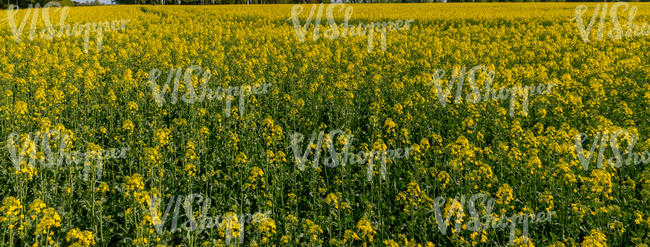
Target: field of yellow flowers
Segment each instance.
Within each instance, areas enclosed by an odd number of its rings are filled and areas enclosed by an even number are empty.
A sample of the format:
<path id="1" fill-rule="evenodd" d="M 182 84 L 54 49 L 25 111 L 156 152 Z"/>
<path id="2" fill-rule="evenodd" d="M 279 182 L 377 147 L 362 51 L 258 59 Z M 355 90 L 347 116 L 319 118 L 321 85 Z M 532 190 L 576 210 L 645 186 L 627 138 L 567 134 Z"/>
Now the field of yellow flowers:
<path id="1" fill-rule="evenodd" d="M 646 36 L 583 40 L 575 18 L 577 4 L 541 3 L 511 4 L 370 4 L 352 5 L 351 23 L 413 19 L 408 29 L 388 33 L 385 48 L 369 52 L 367 36 L 312 39 L 309 27 L 306 42 L 299 42 L 291 19 L 292 5 L 210 6 L 113 6 L 70 8 L 66 24 L 128 20 L 123 29 L 103 33 L 100 50 L 94 33 L 86 53 L 83 35 L 29 38 L 31 25 L 43 31 L 42 14 L 34 23 L 28 18 L 19 43 L 6 18 L 0 24 L 0 246 L 501 246 L 512 245 L 559 246 L 648 246 L 650 242 L 650 170 L 646 165 L 606 166 L 584 170 L 576 152 L 576 135 L 624 129 L 638 136 L 634 152 L 650 151 L 650 39 Z M 531 97 L 527 113 L 509 114 L 508 101 L 486 101 L 473 104 L 441 104 L 433 80 L 435 70 L 482 65 L 493 71 L 496 88 L 555 83 L 552 92 Z M 308 162 L 306 170 L 297 169 L 290 138 L 295 132 L 305 135 L 304 146 L 312 133 L 339 130 L 352 135 L 351 152 L 409 147 L 409 157 L 387 161 L 385 174 L 376 168 L 369 177 L 367 164 L 329 167 Z M 220 101 L 158 104 L 152 95 L 151 70 L 163 71 L 157 83 L 162 86 L 169 70 L 194 66 L 211 71 L 210 88 L 269 84 L 268 92 L 246 96 L 245 115 L 236 100 L 229 106 Z M 553 219 L 529 226 L 525 235 L 519 224 L 513 232 L 516 239 L 510 242 L 511 229 L 486 227 L 478 231 L 468 231 L 468 217 L 458 210 L 444 235 L 434 214 L 436 198 L 458 198 L 480 193 L 496 199 L 491 217 L 554 211 Z M 42 143 L 76 156 L 96 157 L 100 152 L 112 157 L 44 166 L 49 154 Z M 636 23 L 650 22 L 650 4 L 637 3 Z M 299 23 L 304 24 L 312 5 L 304 5 Z M 584 25 L 589 25 L 595 5 L 589 3 Z M 328 145 L 341 146 L 345 140 L 313 147 L 327 153 Z M 25 9 L 13 13 L 18 25 L 27 14 Z M 200 89 L 201 78 L 194 75 L 189 79 Z M 449 199 L 442 216 L 453 214 Z M 61 11 L 50 11 L 56 24 Z M 335 11 L 336 20 L 341 23 L 344 13 Z M 179 98 L 188 89 L 181 82 Z M 597 15 L 593 36 L 601 23 Z M 16 150 L 24 159 L 16 163 Z M 481 203 L 480 214 L 488 212 Z M 10 13 L 2 10 L 0 19 Z"/>

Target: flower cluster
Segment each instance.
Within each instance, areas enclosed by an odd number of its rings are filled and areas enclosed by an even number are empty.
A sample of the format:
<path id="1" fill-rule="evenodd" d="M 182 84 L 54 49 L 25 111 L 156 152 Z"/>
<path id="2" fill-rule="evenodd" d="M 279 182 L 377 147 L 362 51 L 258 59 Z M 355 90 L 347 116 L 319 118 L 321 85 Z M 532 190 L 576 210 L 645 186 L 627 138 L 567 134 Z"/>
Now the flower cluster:
<path id="1" fill-rule="evenodd" d="M 409 30 L 411 22 L 414 22 L 414 19 L 403 20 L 384 22 L 373 22 L 369 24 L 359 23 L 356 27 L 348 24 L 353 12 L 353 7 L 342 4 L 328 4 L 326 12 L 326 16 L 330 29 L 323 31 L 323 36 L 331 40 L 337 39 L 339 37 L 345 38 L 347 36 L 353 37 L 356 36 L 368 36 L 367 47 L 369 53 L 373 52 L 374 42 L 375 31 L 381 36 L 380 42 L 382 51 L 386 51 L 386 37 L 388 31 L 392 31 Z M 305 41 L 305 36 L 310 25 L 314 25 L 312 39 L 315 41 L 320 38 L 321 17 L 323 16 L 324 3 L 319 5 L 313 4 L 307 20 L 304 24 L 300 24 L 299 16 L 305 8 L 301 5 L 294 5 L 291 10 L 291 17 L 289 18 L 292 22 L 298 39 L 301 43 Z M 339 12 L 345 11 L 344 22 L 339 26 L 335 23 L 334 8 L 340 7 Z M 314 14 L 316 14 L 315 23 L 311 24 Z"/>
<path id="2" fill-rule="evenodd" d="M 322 131 L 318 134 L 318 139 L 315 138 L 317 133 L 313 133 L 305 150 L 301 152 L 300 149 L 301 143 L 304 139 L 304 135 L 300 133 L 294 133 L 291 137 L 291 147 L 294 154 L 295 161 L 299 170 L 304 171 L 307 158 L 312 152 L 311 149 L 313 148 L 314 159 L 311 164 L 315 168 L 319 166 L 321 151 L 326 148 L 331 155 L 323 158 L 325 166 L 333 168 L 339 166 L 346 166 L 348 161 L 352 165 L 368 163 L 368 180 L 371 181 L 374 174 L 374 160 L 381 160 L 381 171 L 382 179 L 385 179 L 386 169 L 386 161 L 404 158 L 408 158 L 412 148 L 408 147 L 404 149 L 400 148 L 393 150 L 387 149 L 384 145 L 380 145 L 371 151 L 360 151 L 356 154 L 350 152 L 351 145 L 353 138 L 352 134 L 347 134 L 342 130 L 337 129 L 326 134 Z M 337 134 L 342 135 L 340 138 L 340 146 L 343 146 L 343 150 L 340 154 L 335 151 L 336 144 L 334 139 Z"/>
<path id="3" fill-rule="evenodd" d="M 60 2 L 52 1 L 45 4 L 42 9 L 42 20 L 45 26 L 40 32 L 36 32 L 36 20 L 38 20 L 40 4 L 38 2 L 34 5 L 30 4 L 19 26 L 15 20 L 18 10 L 18 6 L 14 5 L 10 5 L 7 11 L 7 19 L 10 27 L 16 42 L 20 43 L 24 28 L 28 21 L 29 16 L 33 15 L 32 23 L 28 38 L 34 41 L 35 33 L 39 33 L 41 38 L 49 40 L 56 38 L 79 36 L 84 35 L 84 52 L 87 53 L 90 41 L 89 37 L 91 33 L 96 33 L 96 44 L 99 52 L 102 50 L 103 36 L 104 32 L 124 30 L 126 24 L 131 21 L 129 19 L 115 20 L 111 22 L 88 22 L 84 24 L 75 23 L 73 26 L 65 23 L 69 12 L 69 7 L 66 6 L 62 8 Z M 51 23 L 49 10 L 53 10 L 60 13 L 58 29 Z"/>
<path id="4" fill-rule="evenodd" d="M 245 115 L 245 97 L 248 95 L 255 95 L 268 93 L 268 88 L 273 84 L 265 83 L 252 86 L 246 85 L 225 88 L 219 87 L 213 90 L 207 87 L 209 81 L 212 75 L 210 70 L 205 70 L 201 76 L 201 92 L 197 95 L 195 88 L 195 84 L 196 77 L 192 77 L 192 73 L 197 70 L 201 73 L 201 66 L 191 66 L 185 70 L 184 75 L 182 68 L 172 69 L 170 70 L 166 81 L 161 90 L 156 81 L 162 73 L 159 69 L 152 69 L 149 73 L 149 80 L 147 83 L 150 85 L 153 96 L 157 105 L 161 106 L 166 102 L 164 98 L 167 92 L 170 91 L 170 82 L 174 82 L 170 102 L 172 104 L 176 104 L 179 91 L 184 89 L 186 93 L 181 96 L 181 100 L 186 103 L 191 104 L 197 102 L 203 102 L 206 100 L 225 100 L 226 106 L 224 109 L 225 116 L 229 117 L 231 113 L 232 96 L 239 96 L 238 111 L 240 115 Z M 186 84 L 178 86 L 182 75 Z"/>

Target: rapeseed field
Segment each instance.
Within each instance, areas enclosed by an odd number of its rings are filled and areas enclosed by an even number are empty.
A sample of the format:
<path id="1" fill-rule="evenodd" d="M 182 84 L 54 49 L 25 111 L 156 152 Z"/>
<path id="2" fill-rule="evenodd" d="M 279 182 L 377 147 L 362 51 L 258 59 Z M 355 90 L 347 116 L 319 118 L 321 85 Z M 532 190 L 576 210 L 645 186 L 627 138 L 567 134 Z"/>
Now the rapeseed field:
<path id="1" fill-rule="evenodd" d="M 229 6 L 161 6 L 145 5 L 12 9 L 0 11 L 0 227 L 0 246 L 583 246 L 648 246 L 650 226 L 650 49 L 650 4 L 632 3 L 627 5 L 563 3 L 459 3 L 447 4 L 247 5 Z"/>

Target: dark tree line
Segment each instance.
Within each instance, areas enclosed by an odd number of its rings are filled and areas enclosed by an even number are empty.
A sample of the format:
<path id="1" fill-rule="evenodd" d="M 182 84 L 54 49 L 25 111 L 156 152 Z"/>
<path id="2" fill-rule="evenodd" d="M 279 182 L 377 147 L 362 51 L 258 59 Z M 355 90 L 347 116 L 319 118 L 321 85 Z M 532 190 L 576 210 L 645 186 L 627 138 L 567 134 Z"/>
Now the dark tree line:
<path id="1" fill-rule="evenodd" d="M 295 4 L 326 3 L 415 3 L 438 2 L 446 1 L 447 2 L 612 2 L 614 1 L 600 0 L 112 0 L 118 4 L 181 4 L 185 5 L 234 4 Z M 650 0 L 633 0 L 630 2 L 635 2 L 642 1 L 640 2 L 650 1 Z"/>
<path id="2" fill-rule="evenodd" d="M 37 6 L 42 7 L 49 2 L 52 2 L 52 0 L 0 0 L 0 8 L 6 8 L 10 5 L 16 5 L 20 8 L 26 8 L 31 7 L 29 6 L 36 7 Z M 75 4 L 76 3 L 71 0 L 59 0 L 58 2 L 63 6 L 74 6 Z"/>

